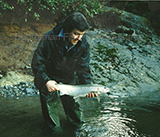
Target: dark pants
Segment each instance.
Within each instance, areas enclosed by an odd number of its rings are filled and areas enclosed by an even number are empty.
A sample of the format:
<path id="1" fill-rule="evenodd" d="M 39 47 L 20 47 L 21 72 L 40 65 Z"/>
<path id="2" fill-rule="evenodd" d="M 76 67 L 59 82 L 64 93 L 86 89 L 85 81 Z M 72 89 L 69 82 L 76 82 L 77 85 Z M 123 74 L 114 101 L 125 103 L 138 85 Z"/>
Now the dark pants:
<path id="1" fill-rule="evenodd" d="M 49 127 L 59 126 L 58 119 L 59 121 L 58 109 L 57 111 L 58 105 L 59 96 L 57 92 L 53 92 L 49 94 L 43 94 L 43 92 L 41 92 L 40 95 L 42 110 L 42 114 L 43 112 L 44 119 L 46 123 Z M 62 102 L 65 112 L 66 115 L 68 119 L 71 123 L 75 125 L 79 125 L 83 123 L 84 122 L 83 111 L 81 107 L 80 98 L 75 99 L 72 97 L 65 95 L 66 96 L 61 96 L 60 98 Z"/>

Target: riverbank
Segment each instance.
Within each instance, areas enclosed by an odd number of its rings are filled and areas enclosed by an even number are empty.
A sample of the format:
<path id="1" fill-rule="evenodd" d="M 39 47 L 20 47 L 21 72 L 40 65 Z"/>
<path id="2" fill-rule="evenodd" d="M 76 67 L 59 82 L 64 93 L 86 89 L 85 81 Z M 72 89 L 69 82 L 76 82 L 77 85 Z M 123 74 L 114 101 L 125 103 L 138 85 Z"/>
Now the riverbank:
<path id="1" fill-rule="evenodd" d="M 159 93 L 160 85 L 160 38 L 156 35 L 152 29 L 148 20 L 143 17 L 135 15 L 131 13 L 116 9 L 114 8 L 106 7 L 106 12 L 98 18 L 94 20 L 95 28 L 86 32 L 88 41 L 90 45 L 90 58 L 91 56 L 90 64 L 92 79 L 92 83 L 96 84 L 100 84 L 111 88 L 112 93 L 129 93 L 133 96 L 139 94 L 147 92 Z M 3 33 L 1 33 L 0 46 L 1 50 L 0 51 L 1 58 L 0 63 L 0 87 L 4 87 L 6 85 L 10 85 L 18 84 L 21 82 L 33 82 L 33 74 L 31 68 L 31 62 L 33 55 L 34 51 L 38 45 L 41 37 L 37 37 L 52 29 L 55 24 L 38 24 L 34 23 L 36 24 L 32 24 L 20 27 L 15 25 L 2 27 Z M 14 72 L 10 78 L 10 71 Z M 103 26 L 98 25 L 98 21 Z M 20 77 L 23 75 L 23 78 Z M 3 36 L 1 35 L 6 34 Z"/>

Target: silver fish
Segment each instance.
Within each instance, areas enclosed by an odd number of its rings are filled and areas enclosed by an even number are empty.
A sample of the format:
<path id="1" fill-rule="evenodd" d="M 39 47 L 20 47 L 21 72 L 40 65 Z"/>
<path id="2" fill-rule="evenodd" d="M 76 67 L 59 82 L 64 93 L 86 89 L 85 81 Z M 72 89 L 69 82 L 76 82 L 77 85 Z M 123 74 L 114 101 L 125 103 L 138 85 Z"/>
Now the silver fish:
<path id="1" fill-rule="evenodd" d="M 84 97 L 90 93 L 93 92 L 97 94 L 101 94 L 109 92 L 110 89 L 104 86 L 96 84 L 90 84 L 80 85 L 76 85 L 60 84 L 55 85 L 60 89 L 60 96 L 66 95 L 73 96 L 75 98 L 80 97 Z M 98 100 L 99 102 L 99 98 L 98 96 Z"/>
<path id="2" fill-rule="evenodd" d="M 84 97 L 90 93 L 93 92 L 99 94 L 101 94 L 109 92 L 109 88 L 106 87 L 101 85 L 95 84 L 76 85 L 62 84 L 56 84 L 57 88 L 59 88 L 59 92 L 58 90 L 60 96 L 67 95 L 74 97 L 72 98 Z M 56 100 L 55 101 L 52 97 L 47 100 L 47 104 L 48 112 L 50 117 L 57 127 L 61 126 L 60 125 L 60 120 L 59 115 L 57 109 L 58 108 L 57 104 L 58 104 Z M 100 100 L 100 96 L 97 97 L 99 103 Z"/>

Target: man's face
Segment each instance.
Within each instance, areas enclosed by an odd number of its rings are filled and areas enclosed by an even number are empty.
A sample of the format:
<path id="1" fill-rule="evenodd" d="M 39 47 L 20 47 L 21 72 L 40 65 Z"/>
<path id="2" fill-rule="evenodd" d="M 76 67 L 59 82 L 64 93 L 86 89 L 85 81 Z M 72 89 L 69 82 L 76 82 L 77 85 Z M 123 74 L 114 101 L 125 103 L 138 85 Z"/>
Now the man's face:
<path id="1" fill-rule="evenodd" d="M 82 39 L 83 35 L 85 32 L 85 31 L 82 32 L 77 29 L 74 29 L 71 33 L 71 37 L 70 42 L 74 45 L 80 40 Z"/>

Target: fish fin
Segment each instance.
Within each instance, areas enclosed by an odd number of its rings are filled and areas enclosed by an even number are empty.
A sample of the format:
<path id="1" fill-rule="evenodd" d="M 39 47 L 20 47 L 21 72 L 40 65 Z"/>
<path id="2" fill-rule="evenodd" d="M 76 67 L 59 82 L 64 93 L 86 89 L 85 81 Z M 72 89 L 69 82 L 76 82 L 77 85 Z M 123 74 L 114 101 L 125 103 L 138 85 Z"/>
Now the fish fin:
<path id="1" fill-rule="evenodd" d="M 100 96 L 97 96 L 97 99 L 99 103 L 100 101 Z"/>

